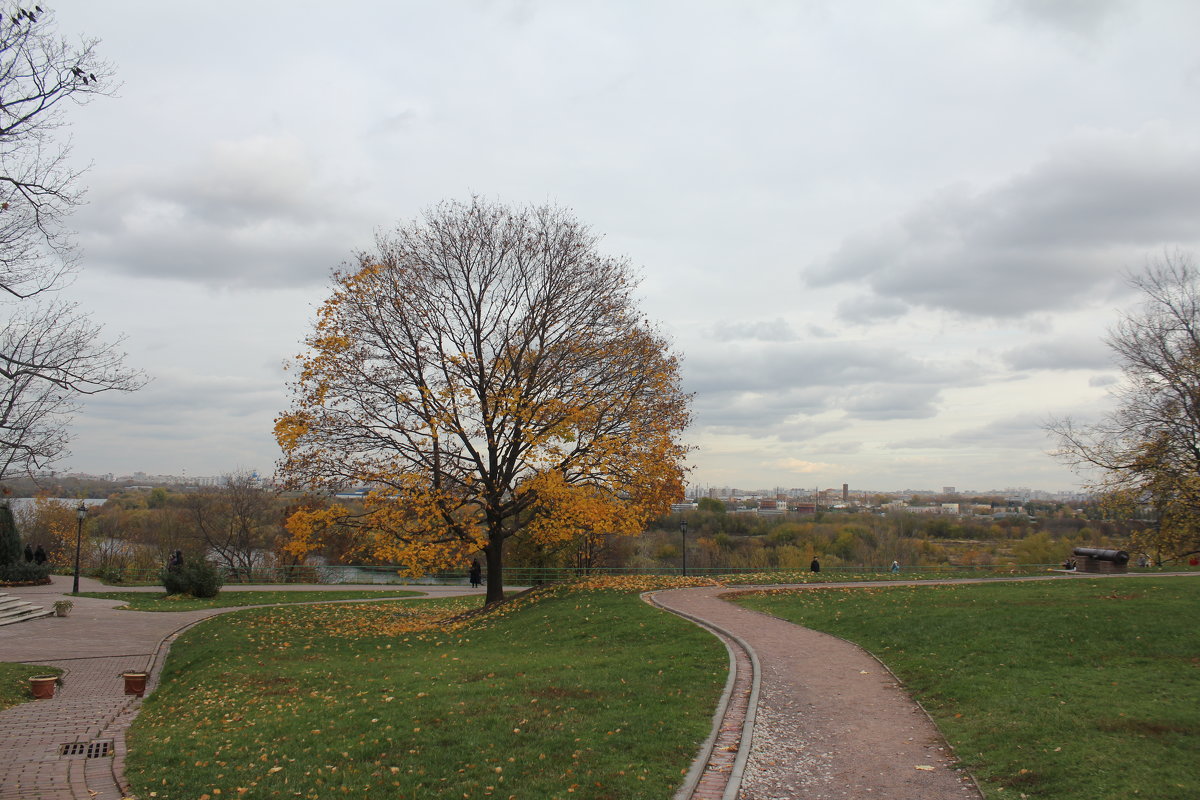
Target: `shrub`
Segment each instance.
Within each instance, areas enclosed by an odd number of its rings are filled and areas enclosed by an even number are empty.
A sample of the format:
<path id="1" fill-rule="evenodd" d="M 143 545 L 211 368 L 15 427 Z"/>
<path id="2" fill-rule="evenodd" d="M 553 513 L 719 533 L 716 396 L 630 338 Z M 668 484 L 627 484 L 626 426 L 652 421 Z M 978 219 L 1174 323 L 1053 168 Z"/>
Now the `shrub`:
<path id="1" fill-rule="evenodd" d="M 165 568 L 161 574 L 161 580 L 168 595 L 186 594 L 199 598 L 209 598 L 217 596 L 223 584 L 223 579 L 219 570 L 213 564 L 201 559 L 185 560 L 183 564 L 176 568 Z"/>
<path id="2" fill-rule="evenodd" d="M 98 579 L 105 583 L 112 584 L 118 584 L 123 583 L 125 571 L 124 567 L 114 566 L 105 566 L 87 570 L 85 574 Z"/>
<path id="3" fill-rule="evenodd" d="M 49 582 L 50 564 L 41 564 L 19 561 L 11 564 L 0 565 L 0 583 L 13 584 L 43 584 Z"/>

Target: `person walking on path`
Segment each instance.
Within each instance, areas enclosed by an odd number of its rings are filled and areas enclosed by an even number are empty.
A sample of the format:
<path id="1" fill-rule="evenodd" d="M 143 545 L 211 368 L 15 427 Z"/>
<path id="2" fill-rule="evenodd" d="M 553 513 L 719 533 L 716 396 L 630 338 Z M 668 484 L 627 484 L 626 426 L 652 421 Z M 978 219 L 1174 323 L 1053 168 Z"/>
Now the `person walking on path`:
<path id="1" fill-rule="evenodd" d="M 41 544 L 39 544 L 34 555 L 34 561 L 39 565 L 44 564 L 48 559 L 47 555 Z"/>
<path id="2" fill-rule="evenodd" d="M 31 545 L 27 544 L 24 550 L 24 560 L 28 563 L 32 563 L 34 560 L 34 553 Z"/>
<path id="3" fill-rule="evenodd" d="M 810 565 L 810 571 L 814 573 L 819 573 L 821 568 L 818 558 L 814 557 Z"/>
<path id="4" fill-rule="evenodd" d="M 893 560 L 891 567 L 891 573 L 900 573 L 900 566 L 897 560 Z"/>
<path id="5" fill-rule="evenodd" d="M 477 588 L 481 586 L 482 582 L 482 573 L 481 566 L 478 559 L 474 559 L 470 568 L 469 573 L 470 583 L 472 588 Z"/>

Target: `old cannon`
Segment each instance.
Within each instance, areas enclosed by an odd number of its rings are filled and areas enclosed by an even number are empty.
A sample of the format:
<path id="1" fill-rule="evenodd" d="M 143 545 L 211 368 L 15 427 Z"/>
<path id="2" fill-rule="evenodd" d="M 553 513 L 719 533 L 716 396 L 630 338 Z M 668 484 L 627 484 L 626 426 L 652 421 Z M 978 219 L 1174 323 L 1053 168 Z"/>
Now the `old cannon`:
<path id="1" fill-rule="evenodd" d="M 1095 573 L 1126 573 L 1130 556 L 1125 550 L 1076 547 L 1072 552 L 1076 559 L 1076 568 L 1078 572 Z"/>

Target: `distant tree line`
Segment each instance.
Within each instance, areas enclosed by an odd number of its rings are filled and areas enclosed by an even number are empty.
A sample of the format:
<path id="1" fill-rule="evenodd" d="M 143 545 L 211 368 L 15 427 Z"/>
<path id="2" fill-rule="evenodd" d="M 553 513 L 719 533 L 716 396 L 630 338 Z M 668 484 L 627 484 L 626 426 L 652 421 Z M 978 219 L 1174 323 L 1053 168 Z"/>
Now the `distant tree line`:
<path id="1" fill-rule="evenodd" d="M 990 517 L 842 511 L 777 515 L 728 513 L 720 501 L 702 502 L 700 510 L 671 514 L 652 521 L 641 535 L 616 534 L 589 528 L 561 538 L 516 540 L 505 555 L 513 567 L 543 567 L 663 569 L 682 566 L 682 523 L 687 523 L 688 566 L 706 569 L 806 569 L 815 556 L 827 567 L 886 568 L 894 559 L 906 567 L 946 565 L 1060 564 L 1076 546 L 1126 547 L 1137 520 L 1102 519 L 1107 510 L 1098 504 L 1075 509 L 1062 505 L 1044 508 L 1036 519 L 1023 515 L 994 519 Z M 111 493 L 104 505 L 91 507 L 82 531 L 84 572 L 114 580 L 130 574 L 155 575 L 176 550 L 218 564 L 232 581 L 258 579 L 265 574 L 311 578 L 306 565 L 381 564 L 355 535 L 331 528 L 306 542 L 301 555 L 288 549 L 293 539 L 284 522 L 298 510 L 338 507 L 344 515 L 360 511 L 361 500 L 287 496 L 261 488 L 249 476 L 235 475 L 222 486 L 186 490 L 166 487 L 125 489 Z M 56 569 L 71 568 L 77 527 L 76 506 L 43 496 L 17 510 L 17 520 L 22 542 L 42 546 Z M 445 569 L 465 568 L 469 562 L 444 564 Z"/>

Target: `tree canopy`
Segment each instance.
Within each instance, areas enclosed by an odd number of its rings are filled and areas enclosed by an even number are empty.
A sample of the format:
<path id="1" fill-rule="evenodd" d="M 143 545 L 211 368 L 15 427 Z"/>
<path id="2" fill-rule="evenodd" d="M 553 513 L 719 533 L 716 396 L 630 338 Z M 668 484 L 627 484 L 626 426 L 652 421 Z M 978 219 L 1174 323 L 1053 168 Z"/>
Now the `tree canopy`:
<path id="1" fill-rule="evenodd" d="M 293 551 L 302 554 L 329 525 L 348 528 L 371 556 L 403 564 L 413 572 L 455 564 L 482 550 L 488 566 L 488 601 L 502 598 L 503 543 L 513 535 L 560 543 L 597 531 L 635 533 L 682 495 L 684 448 L 676 439 L 689 422 L 689 397 L 681 390 L 678 361 L 665 338 L 640 314 L 632 295 L 637 282 L 628 261 L 598 253 L 598 238 L 566 211 L 550 206 L 514 208 L 476 198 L 467 203 L 446 202 L 377 239 L 375 251 L 362 253 L 354 267 L 334 274 L 332 294 L 320 309 L 305 353 L 296 360 L 292 408 L 277 418 L 276 435 L 285 455 L 280 471 L 293 486 L 307 488 L 364 485 L 371 489 L 358 515 L 335 506 L 298 511 L 289 521 Z"/>
<path id="2" fill-rule="evenodd" d="M 1148 504 L 1154 507 L 1157 525 L 1134 538 L 1137 546 L 1158 560 L 1172 560 L 1200 552 L 1200 273 L 1189 254 L 1169 253 L 1129 280 L 1143 297 L 1139 306 L 1122 314 L 1106 339 L 1124 376 L 1114 394 L 1115 408 L 1097 422 L 1083 425 L 1068 418 L 1051 421 L 1046 428 L 1058 440 L 1057 456 L 1070 463 L 1097 472 L 1091 488 L 1112 494 L 1128 505 Z"/>

